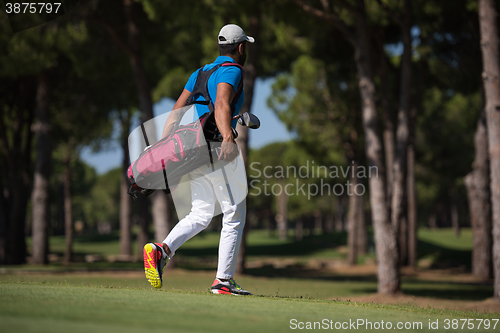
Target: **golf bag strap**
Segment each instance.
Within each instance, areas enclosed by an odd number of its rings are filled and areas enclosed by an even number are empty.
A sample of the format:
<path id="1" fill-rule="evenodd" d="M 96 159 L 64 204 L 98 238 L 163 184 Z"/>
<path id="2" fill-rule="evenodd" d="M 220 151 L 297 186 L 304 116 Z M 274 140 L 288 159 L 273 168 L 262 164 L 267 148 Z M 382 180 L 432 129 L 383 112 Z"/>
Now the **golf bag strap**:
<path id="1" fill-rule="evenodd" d="M 199 104 L 208 106 L 210 112 L 214 112 L 214 106 L 210 98 L 208 90 L 208 81 L 210 77 L 215 71 L 221 67 L 236 66 L 240 69 L 242 73 L 242 77 L 237 89 L 235 96 L 231 104 L 231 109 L 233 113 L 236 107 L 237 102 L 241 95 L 243 90 L 243 86 L 245 73 L 244 68 L 240 65 L 236 63 L 227 61 L 221 64 L 215 66 L 211 69 L 203 72 L 203 67 L 200 68 L 198 74 L 193 90 L 190 95 L 187 99 L 185 105 Z M 197 101 L 194 99 L 201 95 L 206 100 Z"/>

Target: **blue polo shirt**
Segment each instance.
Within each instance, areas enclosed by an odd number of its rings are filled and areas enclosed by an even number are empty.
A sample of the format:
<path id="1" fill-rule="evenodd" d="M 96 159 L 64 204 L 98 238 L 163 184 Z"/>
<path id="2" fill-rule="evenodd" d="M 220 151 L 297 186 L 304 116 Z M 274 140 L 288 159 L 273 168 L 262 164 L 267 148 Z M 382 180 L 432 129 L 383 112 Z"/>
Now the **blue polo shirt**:
<path id="1" fill-rule="evenodd" d="M 217 89 L 217 85 L 222 82 L 227 83 L 233 86 L 235 94 L 242 79 L 242 70 L 236 66 L 224 66 L 226 67 L 221 67 L 212 74 L 208 80 L 208 93 L 213 104 L 215 104 Z M 207 71 L 219 64 L 229 61 L 235 63 L 235 62 L 232 58 L 225 56 L 219 56 L 213 63 L 205 65 L 202 70 Z M 192 93 L 200 68 L 190 76 L 190 77 L 184 88 Z M 208 106 L 205 105 L 195 104 L 197 115 L 198 117 L 209 112 Z M 244 93 L 243 91 L 237 102 L 233 116 L 237 115 L 243 103 L 244 97 Z M 231 124 L 233 128 L 236 126 L 237 121 L 233 120 Z M 204 100 L 203 96 L 199 96 L 194 100 Z"/>

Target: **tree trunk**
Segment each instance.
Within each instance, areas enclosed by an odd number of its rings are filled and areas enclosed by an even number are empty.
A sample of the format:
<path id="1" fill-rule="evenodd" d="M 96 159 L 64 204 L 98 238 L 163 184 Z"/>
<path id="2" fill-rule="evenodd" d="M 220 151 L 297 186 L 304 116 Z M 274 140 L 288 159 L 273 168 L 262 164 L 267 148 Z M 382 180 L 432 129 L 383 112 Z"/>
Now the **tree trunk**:
<path id="1" fill-rule="evenodd" d="M 364 0 L 356 0 L 355 9 L 349 8 L 354 18 L 355 33 L 345 25 L 341 18 L 331 11 L 327 1 L 321 1 L 325 11 L 320 11 L 299 0 L 294 0 L 302 9 L 330 22 L 340 30 L 355 49 L 355 59 L 358 75 L 358 83 L 362 104 L 362 116 L 365 135 L 365 147 L 369 170 L 376 170 L 378 176 L 371 176 L 369 180 L 370 194 L 370 203 L 375 234 L 376 250 L 378 261 L 378 293 L 393 294 L 400 292 L 400 283 L 396 234 L 393 229 L 389 220 L 387 201 L 386 181 L 382 145 L 382 140 L 378 132 L 378 116 L 375 104 L 375 87 L 371 62 L 372 58 L 370 50 L 371 44 Z"/>
<path id="2" fill-rule="evenodd" d="M 140 47 L 140 39 L 138 26 L 136 25 L 134 12 L 136 9 L 132 0 L 124 0 L 124 8 L 126 19 L 129 42 L 128 54 L 137 89 L 139 101 L 139 106 L 141 113 L 141 120 L 143 123 L 153 118 L 154 117 L 153 110 L 153 104 L 151 96 L 151 90 L 142 59 Z M 156 135 L 151 134 L 155 139 Z"/>
<path id="3" fill-rule="evenodd" d="M 127 28 L 128 32 L 130 49 L 129 56 L 131 66 L 137 88 L 139 101 L 139 105 L 141 112 L 141 121 L 144 123 L 154 117 L 153 108 L 153 104 L 151 94 L 151 89 L 144 66 L 140 49 L 139 29 L 135 21 L 134 10 L 134 2 L 131 0 L 124 0 L 124 7 L 127 24 Z M 167 209 L 168 209 L 164 195 L 159 191 L 153 194 L 152 201 L 152 211 L 153 225 L 160 230 L 155 232 L 155 242 L 164 240 L 156 238 L 157 236 L 165 234 L 167 219 L 169 215 Z M 158 140 L 154 126 L 148 130 L 150 139 L 150 145 Z"/>
<path id="4" fill-rule="evenodd" d="M 139 205 L 139 214 L 138 218 L 139 228 L 137 236 L 137 252 L 140 257 L 143 252 L 143 248 L 146 243 L 148 243 L 150 238 L 149 233 L 149 226 L 150 216 L 148 212 L 149 208 L 149 204 L 148 200 L 144 197 L 140 196 L 138 201 Z"/>
<path id="5" fill-rule="evenodd" d="M 415 268 L 417 264 L 417 203 L 415 181 L 415 146 L 416 128 L 417 114 L 421 104 L 427 70 L 427 60 L 421 59 L 419 63 L 419 77 L 416 92 L 413 101 L 413 105 L 410 111 L 409 120 L 409 134 L 407 158 L 407 207 L 408 229 L 408 266 Z"/>
<path id="6" fill-rule="evenodd" d="M 398 246 L 400 253 L 406 255 L 406 236 L 407 226 L 402 224 L 406 223 L 406 196 L 407 174 L 407 155 L 409 132 L 409 114 L 411 105 L 410 101 L 411 89 L 411 71 L 412 57 L 411 34 L 411 0 L 405 0 L 404 5 L 404 15 L 401 23 L 402 37 L 404 50 L 401 62 L 401 84 L 398 116 L 396 152 L 393 167 L 393 179 L 391 207 L 391 222 L 396 234 L 400 234 L 400 239 L 405 240 L 405 244 Z M 403 233 L 401 235 L 399 229 L 403 229 Z M 400 256 L 400 260 L 407 258 Z"/>
<path id="7" fill-rule="evenodd" d="M 240 110 L 240 114 L 251 111 L 251 109 L 253 98 L 255 81 L 257 77 L 257 69 L 259 61 L 260 49 L 260 43 L 256 43 L 249 46 L 247 42 L 248 52 L 248 59 L 245 68 L 245 75 L 244 86 L 245 98 L 242 106 Z M 236 141 L 241 150 L 243 159 L 244 159 L 246 170 L 248 170 L 248 146 L 249 136 L 248 127 L 243 127 L 238 124 L 237 129 L 239 136 Z M 247 235 L 249 231 L 249 227 L 246 223 L 243 230 L 242 239 L 238 255 L 236 271 L 238 273 L 244 273 L 245 267 L 247 248 Z M 256 8 L 256 13 L 249 18 L 249 25 L 248 30 L 250 35 L 254 37 L 258 41 L 260 34 L 260 9 Z M 247 215 L 245 219 L 248 217 L 248 206 L 247 209 Z"/>
<path id="8" fill-rule="evenodd" d="M 393 170 L 391 166 L 394 165 L 395 146 L 394 143 L 394 126 L 391 115 L 391 111 L 389 102 L 390 98 L 389 93 L 389 87 L 387 67 L 387 60 L 384 56 L 380 56 L 381 62 L 379 70 L 380 71 L 381 89 L 381 100 L 383 120 L 384 125 L 383 130 L 383 139 L 385 155 L 386 174 L 387 178 L 386 180 L 387 184 L 387 200 L 390 202 L 392 196 L 393 176 Z M 382 55 L 386 54 L 383 48 L 383 42 L 380 42 L 380 47 L 379 51 Z"/>
<path id="9" fill-rule="evenodd" d="M 155 232 L 154 238 L 156 242 L 161 242 L 165 239 L 169 232 L 167 222 L 169 218 L 168 211 L 167 199 L 165 193 L 162 191 L 156 191 L 153 195 L 152 213 L 153 217 L 153 221 Z"/>
<path id="10" fill-rule="evenodd" d="M 37 122 L 35 126 L 36 140 L 36 159 L 34 177 L 34 183 L 32 197 L 32 216 L 33 220 L 32 227 L 32 263 L 37 264 L 47 264 L 48 234 L 48 226 L 49 184 L 51 154 L 52 150 L 50 140 L 49 107 L 49 98 L 50 92 L 47 73 L 43 72 L 38 76 L 38 84 L 36 100 L 36 112 Z"/>
<path id="11" fill-rule="evenodd" d="M 411 138 L 408 147 L 407 182 L 407 190 L 408 196 L 407 200 L 408 210 L 408 266 L 415 268 L 417 263 L 417 210 L 415 182 L 415 173 L 414 169 L 415 165 L 415 153 L 413 141 Z"/>
<path id="12" fill-rule="evenodd" d="M 343 220 L 345 208 L 345 198 L 342 196 L 338 197 L 337 198 L 337 209 L 335 213 L 335 232 L 341 233 L 340 232 L 344 231 L 344 222 Z"/>
<path id="13" fill-rule="evenodd" d="M 491 228 L 491 211 L 489 177 L 488 142 L 488 137 L 485 116 L 483 112 L 477 124 L 477 128 L 474 140 L 476 154 L 473 165 L 473 170 L 465 177 L 464 182 L 467 189 L 467 194 L 469 201 L 469 207 L 473 239 L 472 256 L 472 274 L 482 281 L 487 281 L 492 277 L 493 269 L 491 258 L 492 229 Z"/>
<path id="14" fill-rule="evenodd" d="M 407 265 L 408 261 L 408 225 L 407 221 L 406 216 L 403 216 L 400 222 L 401 222 L 399 230 L 399 240 L 398 238 L 399 246 L 399 266 L 402 267 Z"/>
<path id="15" fill-rule="evenodd" d="M 437 213 L 436 211 L 432 211 L 429 217 L 428 224 L 429 222 L 429 228 L 432 229 L 437 229 Z"/>
<path id="16" fill-rule="evenodd" d="M 357 212 L 358 210 L 357 223 L 358 227 L 357 238 L 356 245 L 357 243 L 357 252 L 358 256 L 366 254 L 368 249 L 368 238 L 365 220 L 364 205 L 364 200 L 363 196 L 358 196 L 357 203 Z"/>
<path id="17" fill-rule="evenodd" d="M 348 244 L 347 244 L 349 251 L 348 257 L 348 261 L 350 265 L 355 265 L 357 261 L 358 251 L 358 244 L 359 220 L 359 204 L 358 204 L 360 196 L 355 194 L 355 188 L 358 182 L 355 171 L 351 175 L 349 182 L 350 188 L 348 192 L 349 194 L 349 206 L 347 223 L 348 235 Z M 351 165 L 354 170 L 357 170 L 358 166 L 357 161 L 353 161 L 352 165 Z"/>
<path id="18" fill-rule="evenodd" d="M 371 65 L 370 45 L 364 1 L 357 0 L 359 12 L 356 16 L 357 36 L 355 55 L 359 78 L 359 88 L 362 101 L 362 115 L 365 134 L 365 147 L 369 168 L 376 168 L 379 177 L 372 176 L 369 180 L 370 190 L 370 201 L 375 237 L 378 264 L 378 293 L 393 294 L 400 292 L 400 279 L 398 265 L 398 258 L 396 234 L 390 223 L 387 208 L 384 163 L 382 148 L 382 141 L 378 133 L 378 117 L 375 105 L 375 88 Z"/>
<path id="19" fill-rule="evenodd" d="M 33 133 L 31 129 L 35 111 L 28 103 L 36 99 L 36 81 L 29 77 L 19 82 L 19 97 L 14 121 L 11 127 L 12 136 L 8 138 L 4 120 L 6 114 L 0 115 L 0 142 L 4 152 L 2 158 L 6 166 L 3 179 L 2 190 L 0 194 L 1 201 L 0 212 L 0 264 L 22 264 L 26 262 L 26 253 L 25 224 L 19 222 L 26 220 L 26 210 L 32 185 L 30 180 L 33 173 L 31 169 Z"/>
<path id="20" fill-rule="evenodd" d="M 131 211 L 132 197 L 126 192 L 130 185 L 129 181 L 127 178 L 127 170 L 130 163 L 130 159 L 128 147 L 128 134 L 130 130 L 130 116 L 127 111 L 127 116 L 122 118 L 121 117 L 122 129 L 122 148 L 123 152 L 122 169 L 120 180 L 120 254 L 124 256 L 132 256 L 132 245 L 131 222 Z"/>
<path id="21" fill-rule="evenodd" d="M 175 211 L 175 206 L 171 194 L 167 194 L 169 195 L 166 195 L 167 203 L 167 210 L 169 214 L 166 227 L 167 229 L 167 234 L 173 229 L 175 225 L 179 220 Z M 167 264 L 166 269 L 170 270 L 175 268 L 176 267 L 176 263 L 175 256 L 167 262 Z"/>
<path id="22" fill-rule="evenodd" d="M 63 181 L 64 203 L 65 244 L 64 263 L 69 264 L 72 260 L 73 236 L 72 202 L 71 191 L 71 166 L 70 149 L 69 145 L 66 150 L 64 161 L 64 174 Z"/>
<path id="23" fill-rule="evenodd" d="M 300 217 L 295 223 L 295 240 L 297 241 L 301 241 L 303 238 L 303 221 Z"/>
<path id="24" fill-rule="evenodd" d="M 36 99 L 36 84 L 32 77 L 20 79 L 19 86 L 19 96 L 13 122 L 9 122 L 9 131 L 5 125 L 7 113 L 3 113 L 0 117 L 0 144 L 3 151 L 0 158 L 4 169 L 3 177 L 0 177 L 0 264 L 22 264 L 26 262 L 25 223 L 19 223 L 26 220 L 26 210 L 31 188 L 30 180 L 33 173 L 31 169 L 33 132 L 31 128 L 34 116 L 34 108 L 30 107 L 31 102 Z M 6 133 L 12 133 L 11 137 Z"/>
<path id="25" fill-rule="evenodd" d="M 452 202 L 450 208 L 451 212 L 450 212 L 452 224 L 452 226 L 454 230 L 455 236 L 458 237 L 460 236 L 460 228 L 459 219 L 458 210 L 457 206 L 455 202 Z"/>
<path id="26" fill-rule="evenodd" d="M 276 219 L 279 239 L 285 240 L 287 237 L 288 226 L 287 211 L 288 197 L 284 190 L 277 197 L 277 210 Z M 278 183 L 283 190 L 285 183 L 285 178 L 278 179 Z"/>
<path id="27" fill-rule="evenodd" d="M 127 190 L 130 184 L 126 176 L 126 170 L 122 169 L 122 174 L 120 178 L 120 254 L 124 256 L 132 256 L 132 244 L 131 221 L 131 208 L 132 198 L 127 194 Z"/>
<path id="28" fill-rule="evenodd" d="M 474 140 L 475 148 L 475 157 L 473 165 L 473 171 L 466 176 L 464 181 L 467 191 L 471 224 L 473 235 L 472 266 L 472 272 L 475 277 L 482 281 L 488 281 L 492 276 L 493 271 L 492 262 L 492 230 L 490 192 L 489 180 L 490 178 L 488 152 L 488 139 L 485 115 L 486 114 L 482 113 L 478 122 Z"/>
<path id="29" fill-rule="evenodd" d="M 493 225 L 493 257 L 495 281 L 494 282 L 494 297 L 496 301 L 500 302 L 500 75 L 499 52 L 499 37 L 496 22 L 496 18 L 498 14 L 493 0 L 479 0 L 479 16 L 481 36 L 481 47 L 483 62 L 483 81 L 486 99 L 486 110 L 488 135 L 490 166 L 490 182 L 492 207 Z"/>
<path id="30" fill-rule="evenodd" d="M 325 226 L 325 231 L 328 235 L 329 234 L 333 233 L 335 224 L 335 217 L 333 213 L 328 213 L 326 217 Z"/>

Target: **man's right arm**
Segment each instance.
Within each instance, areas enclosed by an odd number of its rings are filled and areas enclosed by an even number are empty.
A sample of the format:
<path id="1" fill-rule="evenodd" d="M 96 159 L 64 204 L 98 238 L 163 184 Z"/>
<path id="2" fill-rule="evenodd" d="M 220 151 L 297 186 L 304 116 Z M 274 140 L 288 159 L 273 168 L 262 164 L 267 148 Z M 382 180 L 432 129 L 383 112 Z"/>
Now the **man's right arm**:
<path id="1" fill-rule="evenodd" d="M 165 124 L 162 134 L 162 138 L 166 137 L 172 130 L 178 118 L 180 109 L 185 106 L 186 101 L 189 97 L 191 93 L 191 92 L 185 89 L 183 91 L 177 100 L 173 108 L 173 109 L 169 115 Z"/>

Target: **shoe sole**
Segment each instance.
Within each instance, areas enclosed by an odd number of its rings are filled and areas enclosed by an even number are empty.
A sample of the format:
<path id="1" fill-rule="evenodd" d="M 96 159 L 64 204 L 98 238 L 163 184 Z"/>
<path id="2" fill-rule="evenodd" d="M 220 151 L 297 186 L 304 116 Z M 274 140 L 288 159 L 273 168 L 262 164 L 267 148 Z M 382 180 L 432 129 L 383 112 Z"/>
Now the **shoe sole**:
<path id="1" fill-rule="evenodd" d="M 144 250 L 143 252 L 144 258 L 145 274 L 150 284 L 155 288 L 160 289 L 162 286 L 162 281 L 160 275 L 155 267 L 159 264 L 155 262 L 155 257 L 156 257 L 155 253 L 156 249 L 152 247 L 154 245 L 148 243 L 144 246 Z"/>
<path id="2" fill-rule="evenodd" d="M 250 296 L 253 294 L 246 294 L 248 295 L 242 294 L 240 294 L 228 292 L 221 290 L 216 289 L 212 289 L 211 292 L 213 294 L 222 294 L 226 295 L 243 296 Z"/>
<path id="3" fill-rule="evenodd" d="M 211 290 L 211 293 L 214 294 L 220 294 L 231 295 L 240 296 L 239 294 L 235 294 L 235 293 L 228 292 L 221 290 Z"/>

